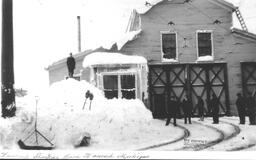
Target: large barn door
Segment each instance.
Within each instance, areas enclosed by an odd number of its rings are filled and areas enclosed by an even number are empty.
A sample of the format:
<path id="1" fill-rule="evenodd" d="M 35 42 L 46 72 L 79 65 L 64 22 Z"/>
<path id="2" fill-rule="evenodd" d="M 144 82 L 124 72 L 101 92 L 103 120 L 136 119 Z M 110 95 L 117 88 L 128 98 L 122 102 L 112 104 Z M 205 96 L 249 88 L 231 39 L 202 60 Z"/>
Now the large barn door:
<path id="1" fill-rule="evenodd" d="M 212 95 L 216 95 L 219 101 L 220 109 L 219 115 L 229 114 L 229 94 L 228 90 L 227 69 L 227 65 L 224 63 L 217 63 L 215 64 L 191 64 L 189 68 L 190 79 L 191 91 L 191 95 L 192 101 L 194 108 L 194 115 L 198 115 L 198 108 L 196 108 L 197 98 L 195 97 L 199 96 L 203 99 L 205 104 L 204 108 L 206 115 L 210 114 L 209 102 Z"/>
<path id="2" fill-rule="evenodd" d="M 207 105 L 210 99 L 212 94 L 214 94 L 218 97 L 219 101 L 220 109 L 220 115 L 227 114 L 229 113 L 229 94 L 228 89 L 227 70 L 227 66 L 225 63 L 211 64 L 182 64 L 154 65 L 149 65 L 149 93 L 150 103 L 151 109 L 155 118 L 163 118 L 166 114 L 166 110 L 171 96 L 175 96 L 181 102 L 185 95 L 187 94 L 192 101 L 194 110 L 194 116 L 198 115 L 198 110 L 196 107 L 197 100 L 197 96 L 199 96 L 204 100 L 205 106 L 204 105 L 206 115 L 209 115 L 209 106 Z"/>
<path id="3" fill-rule="evenodd" d="M 241 63 L 242 77 L 242 81 L 243 93 L 246 97 L 249 94 L 256 94 L 256 62 L 243 62 Z"/>
<path id="4" fill-rule="evenodd" d="M 149 67 L 149 88 L 150 104 L 151 110 L 153 113 L 154 117 L 159 118 L 165 118 L 166 116 L 166 107 L 168 106 L 168 102 L 169 92 L 167 92 L 167 77 L 165 67 L 161 65 L 155 65 Z"/>

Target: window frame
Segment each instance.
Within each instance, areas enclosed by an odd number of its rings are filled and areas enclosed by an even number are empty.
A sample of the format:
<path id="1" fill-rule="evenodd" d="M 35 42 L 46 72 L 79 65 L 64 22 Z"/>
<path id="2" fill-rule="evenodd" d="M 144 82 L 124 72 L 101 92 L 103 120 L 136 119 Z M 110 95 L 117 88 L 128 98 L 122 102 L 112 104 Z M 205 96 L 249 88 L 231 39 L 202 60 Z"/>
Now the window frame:
<path id="1" fill-rule="evenodd" d="M 102 72 L 101 75 L 101 79 L 102 89 L 104 93 L 105 89 L 103 81 L 104 76 L 117 76 L 118 84 L 118 99 L 121 99 L 122 97 L 122 93 L 121 89 L 122 91 L 121 84 L 121 76 L 124 75 L 134 75 L 135 77 L 135 99 L 139 98 L 137 96 L 138 87 L 137 84 L 137 73 L 134 71 L 135 72 L 131 71 L 129 72 Z"/>
<path id="2" fill-rule="evenodd" d="M 160 37 L 161 47 L 160 45 L 161 49 L 161 61 L 164 62 L 170 62 L 168 63 L 173 62 L 177 62 L 179 61 L 178 52 L 179 54 L 178 49 L 179 51 L 178 45 L 179 47 L 178 42 L 178 35 L 176 31 L 160 31 L 161 35 Z M 170 59 L 170 60 L 163 57 L 164 56 L 163 47 L 163 42 L 162 38 L 163 34 L 175 34 L 176 38 L 176 59 L 172 60 L 174 59 Z"/>
<path id="3" fill-rule="evenodd" d="M 199 56 L 199 46 L 198 41 L 199 43 L 198 34 L 201 33 L 210 33 L 211 35 L 211 55 L 208 55 L 212 57 L 212 60 L 210 61 L 214 61 L 214 50 L 213 35 L 213 30 L 197 30 L 196 33 L 196 43 L 197 57 L 197 61 L 204 61 L 199 59 L 201 58 L 199 57 L 203 57 L 204 56 Z"/>

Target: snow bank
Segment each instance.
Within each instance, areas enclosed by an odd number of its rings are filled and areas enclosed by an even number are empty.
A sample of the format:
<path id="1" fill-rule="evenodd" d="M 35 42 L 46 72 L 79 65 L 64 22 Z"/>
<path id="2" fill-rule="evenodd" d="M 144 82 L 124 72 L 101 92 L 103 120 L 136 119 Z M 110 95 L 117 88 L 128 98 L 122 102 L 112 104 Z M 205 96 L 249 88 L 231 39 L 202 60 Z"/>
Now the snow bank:
<path id="1" fill-rule="evenodd" d="M 55 83 L 49 88 L 47 92 L 41 95 L 37 105 L 38 107 L 38 130 L 40 131 L 55 144 L 57 148 L 66 148 L 64 149 L 72 148 L 75 144 L 79 144 L 80 137 L 84 134 L 89 133 L 92 138 L 92 145 L 99 144 L 109 144 L 122 141 L 124 137 L 130 138 L 137 135 L 140 131 L 141 127 L 147 128 L 152 118 L 152 114 L 144 105 L 140 100 L 134 100 L 116 99 L 110 100 L 106 99 L 101 91 L 85 81 L 80 82 L 73 79 L 69 79 Z M 17 123 L 22 123 L 30 124 L 30 129 L 26 129 L 29 125 L 26 126 L 22 129 L 16 129 L 16 134 L 12 133 L 12 140 L 8 140 L 8 143 L 12 143 L 18 139 L 25 139 L 33 127 L 34 116 L 36 105 L 36 98 L 31 96 L 24 100 L 24 102 L 19 101 L 20 104 L 26 106 L 25 108 L 19 108 L 18 117 L 15 122 L 17 128 Z M 4 128 L 3 135 L 11 135 L 7 132 L 12 130 L 14 122 L 8 121 L 7 126 L 1 124 L 0 128 Z M 85 101 L 85 94 L 88 89 L 94 96 L 91 105 L 91 111 L 89 108 L 90 100 L 87 101 L 83 110 L 83 105 Z M 40 144 L 49 145 L 41 139 L 39 142 Z M 6 138 L 1 138 L 1 142 L 6 141 Z"/>
<path id="2" fill-rule="evenodd" d="M 95 65 L 113 64 L 147 64 L 147 60 L 144 57 L 140 56 L 128 55 L 124 55 L 120 53 L 116 53 L 102 52 L 95 52 L 85 57 L 83 62 L 83 66 L 84 68 Z"/>

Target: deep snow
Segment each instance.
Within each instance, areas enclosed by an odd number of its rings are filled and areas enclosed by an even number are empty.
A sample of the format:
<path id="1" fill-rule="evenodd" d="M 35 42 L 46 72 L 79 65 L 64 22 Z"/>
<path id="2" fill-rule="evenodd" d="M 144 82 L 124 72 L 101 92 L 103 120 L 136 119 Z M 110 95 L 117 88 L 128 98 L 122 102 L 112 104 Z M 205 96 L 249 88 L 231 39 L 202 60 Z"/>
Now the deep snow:
<path id="1" fill-rule="evenodd" d="M 92 150 L 96 149 L 113 150 L 129 150 L 143 147 L 161 142 L 165 142 L 174 139 L 183 133 L 181 129 L 170 126 L 165 128 L 164 122 L 157 120 L 153 120 L 151 113 L 140 100 L 135 100 L 115 99 L 109 100 L 105 99 L 101 91 L 85 81 L 79 82 L 73 79 L 68 79 L 54 84 L 43 94 L 39 96 L 38 103 L 38 130 L 51 140 L 57 149 L 70 149 L 80 142 L 82 136 L 89 133 L 92 138 L 90 146 L 82 149 Z M 36 101 L 36 97 L 32 96 L 25 96 L 27 97 L 17 99 L 17 117 L 10 120 L 1 118 L 1 140 L 2 148 L 12 149 L 17 147 L 16 143 L 18 139 L 24 140 L 34 128 Z M 84 111 L 82 108 L 85 100 L 85 92 L 88 90 L 93 93 L 94 97 L 91 104 L 91 110 L 89 110 L 90 100 L 87 100 Z M 34 145 L 35 137 L 32 137 L 26 141 L 27 144 Z M 50 146 L 41 137 L 39 140 L 40 145 Z"/>
<path id="2" fill-rule="evenodd" d="M 154 145 L 173 141 L 184 135 L 184 129 L 170 125 L 166 127 L 164 120 L 154 120 L 151 113 L 140 100 L 135 100 L 115 99 L 109 100 L 104 98 L 103 92 L 96 88 L 85 81 L 80 82 L 73 79 L 68 79 L 54 84 L 42 94 L 38 96 L 38 130 L 50 140 L 57 149 L 73 149 L 80 141 L 85 134 L 91 135 L 91 146 L 74 149 L 82 150 L 134 150 L 148 147 Z M 186 139 L 201 141 L 210 142 L 219 138 L 220 133 L 213 129 L 205 127 L 205 125 L 211 126 L 223 132 L 224 138 L 231 135 L 234 131 L 233 127 L 221 121 L 232 123 L 239 126 L 242 131 L 238 135 L 218 144 L 206 149 L 207 150 L 214 150 L 221 151 L 237 149 L 245 147 L 246 150 L 255 150 L 255 147 L 246 149 L 247 146 L 251 146 L 256 144 L 255 130 L 255 126 L 245 125 L 238 125 L 239 121 L 237 117 L 220 117 L 220 125 L 211 125 L 212 119 L 207 118 L 204 122 L 198 123 L 198 118 L 193 118 L 193 124 L 184 125 L 182 120 L 178 120 L 178 124 L 189 130 L 190 136 Z M 29 95 L 25 97 L 16 99 L 17 105 L 17 115 L 15 118 L 7 119 L 0 118 L 0 149 L 19 149 L 16 142 L 20 139 L 24 140 L 34 129 L 36 101 L 35 95 Z M 157 148 L 150 149 L 159 151 L 168 150 L 177 150 L 186 147 L 184 139 L 178 142 Z M 88 99 L 84 110 L 82 109 L 85 99 L 85 94 L 88 89 L 95 95 L 92 101 L 91 111 L 89 108 L 90 101 Z M 25 142 L 26 144 L 35 145 L 35 137 L 33 136 Z M 39 145 L 50 146 L 41 138 L 39 138 Z M 188 150 L 194 150 L 193 146 L 189 146 Z"/>

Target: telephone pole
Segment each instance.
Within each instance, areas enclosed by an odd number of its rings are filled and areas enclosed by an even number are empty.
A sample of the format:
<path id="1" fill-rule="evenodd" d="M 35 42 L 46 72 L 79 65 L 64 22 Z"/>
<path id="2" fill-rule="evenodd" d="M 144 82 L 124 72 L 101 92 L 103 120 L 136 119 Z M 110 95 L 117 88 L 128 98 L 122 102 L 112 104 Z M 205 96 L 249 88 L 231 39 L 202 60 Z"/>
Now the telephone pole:
<path id="1" fill-rule="evenodd" d="M 14 84 L 14 76 L 13 55 L 13 11 L 12 0 L 2 0 L 2 47 L 1 72 L 1 84 L 2 82 L 1 88 L 2 102 L 1 100 L 2 108 L 2 117 L 6 118 L 7 117 L 11 117 L 15 116 L 16 107 L 15 100 L 15 91 L 13 86 Z"/>

